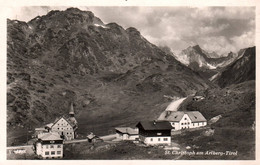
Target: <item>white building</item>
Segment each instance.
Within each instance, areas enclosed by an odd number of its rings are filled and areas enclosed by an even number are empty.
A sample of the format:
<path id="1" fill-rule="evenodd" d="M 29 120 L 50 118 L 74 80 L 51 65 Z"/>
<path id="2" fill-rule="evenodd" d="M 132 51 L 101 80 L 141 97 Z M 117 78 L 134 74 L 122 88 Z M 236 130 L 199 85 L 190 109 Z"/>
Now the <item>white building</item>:
<path id="1" fill-rule="evenodd" d="M 116 135 L 117 139 L 126 140 L 135 140 L 139 138 L 138 131 L 137 127 L 136 129 L 134 129 L 130 127 L 117 127 L 116 129 L 115 127 L 116 133 Z"/>
<path id="2" fill-rule="evenodd" d="M 170 145 L 171 143 L 171 131 L 172 127 L 170 123 L 166 121 L 141 121 L 143 122 L 139 122 L 136 126 L 139 130 L 139 137 L 140 141 L 148 145 Z"/>
<path id="3" fill-rule="evenodd" d="M 38 140 L 35 144 L 36 150 L 36 154 L 40 156 L 45 159 L 52 158 L 62 158 L 63 156 L 63 140 L 58 133 L 54 132 L 49 132 L 49 133 L 38 135 Z"/>
<path id="4" fill-rule="evenodd" d="M 48 123 L 50 124 L 45 125 L 45 130 L 49 131 L 50 132 L 57 132 L 65 140 L 72 140 L 76 138 L 76 131 L 78 127 L 77 122 L 74 116 L 74 112 L 73 105 L 72 103 L 71 106 L 69 113 L 69 116 L 62 116 L 56 119 L 53 123 Z M 41 129 L 39 128 L 38 128 L 36 129 Z"/>
<path id="5" fill-rule="evenodd" d="M 158 119 L 160 121 L 166 121 L 170 122 L 173 128 L 171 129 L 174 130 L 187 129 L 191 128 L 195 128 L 205 126 L 207 125 L 207 121 L 203 115 L 198 111 L 164 111 L 166 112 L 162 113 Z"/>
<path id="6" fill-rule="evenodd" d="M 57 119 L 56 120 L 51 127 L 51 131 L 54 132 L 60 133 L 58 134 L 60 135 L 66 140 L 72 140 L 74 139 L 76 135 L 75 132 L 77 128 L 77 125 L 71 122 L 70 119 L 63 116 Z"/>

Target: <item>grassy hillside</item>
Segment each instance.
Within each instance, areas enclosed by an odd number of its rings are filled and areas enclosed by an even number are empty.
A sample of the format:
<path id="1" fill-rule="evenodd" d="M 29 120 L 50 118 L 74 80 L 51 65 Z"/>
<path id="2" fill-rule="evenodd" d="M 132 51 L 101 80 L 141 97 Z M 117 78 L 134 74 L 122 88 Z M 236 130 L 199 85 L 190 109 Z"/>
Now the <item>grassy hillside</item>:
<path id="1" fill-rule="evenodd" d="M 204 95 L 205 99 L 201 101 L 197 102 L 190 99 L 183 103 L 181 110 L 187 109 L 188 110 L 197 110 L 201 112 L 208 120 L 217 115 L 222 115 L 219 121 L 211 125 L 211 128 L 214 129 L 214 134 L 211 136 L 203 136 L 203 131 L 188 132 L 184 134 L 177 136 L 176 138 L 179 143 L 184 144 L 191 146 L 200 146 L 195 150 L 202 151 L 237 151 L 239 155 L 231 156 L 198 156 L 190 157 L 186 156 L 182 159 L 241 159 L 239 160 L 248 159 L 255 159 L 255 133 L 253 124 L 255 121 L 255 81 L 248 81 L 238 84 L 234 85 L 221 89 L 211 89 L 206 91 L 202 91 L 197 94 L 200 95 Z"/>

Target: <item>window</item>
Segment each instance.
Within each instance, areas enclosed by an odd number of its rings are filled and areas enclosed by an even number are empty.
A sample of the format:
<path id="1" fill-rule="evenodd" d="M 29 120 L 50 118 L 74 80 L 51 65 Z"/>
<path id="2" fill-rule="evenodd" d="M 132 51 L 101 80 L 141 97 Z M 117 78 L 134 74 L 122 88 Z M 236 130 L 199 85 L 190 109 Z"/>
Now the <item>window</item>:
<path id="1" fill-rule="evenodd" d="M 51 151 L 51 155 L 55 155 L 55 151 Z"/>
<path id="2" fill-rule="evenodd" d="M 54 148 L 54 146 L 52 145 L 50 145 L 50 148 Z"/>
<path id="3" fill-rule="evenodd" d="M 173 121 L 172 125 L 176 124 L 174 123 Z"/>
<path id="4" fill-rule="evenodd" d="M 60 155 L 61 153 L 61 151 L 57 151 L 57 155 Z"/>
<path id="5" fill-rule="evenodd" d="M 150 141 L 153 141 L 153 138 L 151 138 Z"/>
<path id="6" fill-rule="evenodd" d="M 184 118 L 184 120 L 187 120 L 187 118 Z"/>
<path id="7" fill-rule="evenodd" d="M 48 147 L 50 146 L 46 145 L 46 149 L 50 148 Z"/>
<path id="8" fill-rule="evenodd" d="M 188 126 L 190 124 L 188 121 Z"/>
<path id="9" fill-rule="evenodd" d="M 164 141 L 168 141 L 168 138 L 163 138 Z"/>
<path id="10" fill-rule="evenodd" d="M 158 141 L 160 141 L 160 138 L 158 138 Z"/>
<path id="11" fill-rule="evenodd" d="M 46 150 L 45 155 L 49 155 L 49 151 L 47 151 Z"/>
<path id="12" fill-rule="evenodd" d="M 193 126 L 196 126 L 194 124 L 193 122 Z"/>
<path id="13" fill-rule="evenodd" d="M 180 124 L 183 125 L 183 123 Z"/>
<path id="14" fill-rule="evenodd" d="M 61 148 L 61 145 L 57 145 L 57 148 Z"/>

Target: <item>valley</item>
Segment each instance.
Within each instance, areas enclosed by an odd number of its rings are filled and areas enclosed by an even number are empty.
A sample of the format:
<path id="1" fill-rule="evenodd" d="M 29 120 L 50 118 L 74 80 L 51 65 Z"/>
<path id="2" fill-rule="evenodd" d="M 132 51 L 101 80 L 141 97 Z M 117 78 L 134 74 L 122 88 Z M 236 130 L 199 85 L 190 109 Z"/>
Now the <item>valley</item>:
<path id="1" fill-rule="evenodd" d="M 53 121 L 58 117 L 69 113 L 70 104 L 74 106 L 76 118 L 78 122 L 77 134 L 84 139 L 91 131 L 100 136 L 108 135 L 115 132 L 114 127 L 135 127 L 138 122 L 144 120 L 156 120 L 167 109 L 182 111 L 199 111 L 204 115 L 207 121 L 218 115 L 223 116 L 215 123 L 210 123 L 208 128 L 215 131 L 211 136 L 204 136 L 205 130 L 185 131 L 181 134 L 173 136 L 173 141 L 183 146 L 199 146 L 192 149 L 199 151 L 222 150 L 238 151 L 238 156 L 226 157 L 222 159 L 254 159 L 255 145 L 255 133 L 254 129 L 255 117 L 255 60 L 256 56 L 255 47 L 243 48 L 237 53 L 231 52 L 225 56 L 219 57 L 216 52 L 207 52 L 198 45 L 188 47 L 178 55 L 172 53 L 170 49 L 159 47 L 149 42 L 135 27 L 124 28 L 116 23 L 104 23 L 90 11 L 83 11 L 76 8 L 69 8 L 63 11 L 51 11 L 46 15 L 38 16 L 27 22 L 7 19 L 7 146 L 25 145 L 35 129 Z M 104 151 L 103 159 L 145 159 L 149 158 L 150 153 L 154 153 L 151 159 L 175 159 L 175 156 L 158 156 L 159 151 L 164 153 L 163 149 L 149 148 L 143 158 L 132 151 L 127 157 L 122 154 L 136 147 L 132 144 L 122 142 Z M 67 147 L 66 153 L 72 155 L 67 159 L 80 159 L 87 155 L 96 160 L 99 152 L 82 152 L 80 156 L 73 155 Z M 221 159 L 223 157 L 183 156 L 179 159 Z M 88 143 L 82 146 L 76 145 L 74 149 L 79 151 L 90 147 Z M 203 100 L 195 101 L 192 96 L 203 96 Z M 116 153 L 113 157 L 109 154 L 110 150 Z M 138 154 L 146 147 L 137 149 Z"/>

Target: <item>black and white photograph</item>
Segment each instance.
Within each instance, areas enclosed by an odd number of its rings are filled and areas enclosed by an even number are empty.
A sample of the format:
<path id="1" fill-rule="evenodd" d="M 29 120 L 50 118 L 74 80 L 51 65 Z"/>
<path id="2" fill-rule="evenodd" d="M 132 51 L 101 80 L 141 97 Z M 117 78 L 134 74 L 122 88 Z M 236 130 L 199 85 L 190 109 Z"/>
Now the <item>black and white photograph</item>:
<path id="1" fill-rule="evenodd" d="M 170 160 L 256 160 L 256 6 L 99 6 L 59 6 L 53 5 L 33 6 L 12 6 L 7 9 L 9 15 L 6 19 L 6 74 L 6 111 L 6 160 Z"/>

